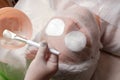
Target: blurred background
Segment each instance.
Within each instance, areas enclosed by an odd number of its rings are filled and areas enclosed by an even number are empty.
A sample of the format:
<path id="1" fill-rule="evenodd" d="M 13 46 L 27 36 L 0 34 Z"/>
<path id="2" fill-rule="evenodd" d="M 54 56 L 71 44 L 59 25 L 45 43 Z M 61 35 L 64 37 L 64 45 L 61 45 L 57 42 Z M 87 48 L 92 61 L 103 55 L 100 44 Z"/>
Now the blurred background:
<path id="1" fill-rule="evenodd" d="M 0 8 L 5 7 L 12 7 L 16 4 L 18 0 L 0 0 Z"/>

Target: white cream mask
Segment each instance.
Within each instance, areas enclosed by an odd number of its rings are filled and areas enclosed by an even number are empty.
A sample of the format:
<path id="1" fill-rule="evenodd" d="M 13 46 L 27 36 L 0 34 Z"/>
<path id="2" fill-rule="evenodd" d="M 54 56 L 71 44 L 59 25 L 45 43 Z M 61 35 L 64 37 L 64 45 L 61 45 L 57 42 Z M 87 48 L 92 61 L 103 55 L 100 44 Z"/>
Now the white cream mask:
<path id="1" fill-rule="evenodd" d="M 45 33 L 49 36 L 61 36 L 62 35 L 64 31 L 65 25 L 64 21 L 58 18 L 54 18 L 56 19 L 52 19 L 48 24 L 45 30 Z"/>
<path id="2" fill-rule="evenodd" d="M 72 51 L 77 52 L 78 52 L 85 48 L 87 41 L 86 42 L 86 37 L 82 32 L 78 31 L 71 31 L 73 32 L 69 32 L 65 37 L 64 41 L 67 48 Z"/>

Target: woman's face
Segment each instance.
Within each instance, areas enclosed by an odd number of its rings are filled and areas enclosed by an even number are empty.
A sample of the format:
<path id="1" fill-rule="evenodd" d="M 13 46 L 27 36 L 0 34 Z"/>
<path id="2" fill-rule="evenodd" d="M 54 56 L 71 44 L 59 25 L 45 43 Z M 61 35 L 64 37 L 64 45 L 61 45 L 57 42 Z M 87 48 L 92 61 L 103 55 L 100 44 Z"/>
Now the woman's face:
<path id="1" fill-rule="evenodd" d="M 91 42 L 94 35 L 96 36 L 97 34 L 91 35 L 94 30 L 93 29 L 93 27 L 97 27 L 96 25 L 88 25 L 89 23 L 84 28 L 84 26 L 79 24 L 74 20 L 70 18 L 62 17 L 56 17 L 52 19 L 51 19 L 43 30 L 42 35 L 42 40 L 44 40 L 48 43 L 48 47 L 51 48 L 53 48 L 59 51 L 60 52 L 59 59 L 59 70 L 57 74 L 59 74 L 56 76 L 63 75 L 59 73 L 64 73 L 73 72 L 78 73 L 88 69 L 89 68 L 95 63 L 96 63 L 98 57 L 95 56 L 95 54 L 98 54 L 98 47 L 95 46 L 99 45 L 95 43 L 97 43 L 97 38 L 96 39 L 95 38 L 96 42 L 93 43 L 96 44 L 97 45 L 93 45 Z M 89 32 L 88 30 L 89 28 L 90 30 Z M 82 21 L 81 22 L 82 24 Z M 88 26 L 88 29 L 87 28 Z M 94 28 L 95 29 L 97 28 Z"/>
<path id="2" fill-rule="evenodd" d="M 64 74 L 73 73 L 79 73 L 90 68 L 93 63 L 91 59 L 91 56 L 92 50 L 89 44 L 88 45 L 89 41 L 88 42 L 87 38 L 88 40 L 87 33 L 84 29 L 82 29 L 80 25 L 79 25 L 73 20 L 69 18 L 54 18 L 50 20 L 47 25 L 43 31 L 43 38 L 48 44 L 49 48 L 53 48 L 59 51 L 60 52 L 59 59 L 59 69 L 58 73 L 54 76 L 54 78 L 59 80 L 60 77 L 61 75 L 63 79 L 63 76 L 66 76 L 62 74 L 66 73 Z M 62 22 L 60 22 L 57 24 L 57 21 L 60 21 Z M 82 39 L 82 43 L 80 42 L 81 40 L 79 39 Z M 60 28 L 58 27 L 62 27 L 62 29 Z M 84 37 L 81 36 L 85 35 L 84 36 Z M 72 47 L 69 46 L 74 46 Z M 54 22 L 55 20 L 56 22 Z M 57 30 L 56 28 L 57 26 Z M 60 23 L 62 24 L 59 24 Z M 81 34 L 82 33 L 84 34 Z"/>
<path id="3" fill-rule="evenodd" d="M 50 20 L 47 25 L 44 29 L 43 32 L 43 36 L 42 34 L 43 38 L 42 39 L 46 41 L 48 43 L 48 47 L 51 48 L 53 48 L 59 51 L 60 53 L 59 57 L 59 61 L 60 63 L 75 64 L 81 62 L 85 60 L 87 60 L 90 55 L 90 54 L 86 52 L 86 50 L 90 52 L 90 49 L 86 47 L 85 49 L 85 47 L 87 42 L 86 38 L 87 39 L 85 35 L 87 35 L 82 32 L 81 30 L 80 32 L 80 28 L 79 26 L 76 22 L 69 18 L 54 18 Z M 80 39 L 81 35 L 82 36 L 84 37 L 82 38 L 81 39 L 83 39 L 82 42 L 82 44 Z M 82 45 L 82 51 L 81 49 L 80 45 L 81 47 Z M 69 47 L 72 46 L 74 47 Z"/>

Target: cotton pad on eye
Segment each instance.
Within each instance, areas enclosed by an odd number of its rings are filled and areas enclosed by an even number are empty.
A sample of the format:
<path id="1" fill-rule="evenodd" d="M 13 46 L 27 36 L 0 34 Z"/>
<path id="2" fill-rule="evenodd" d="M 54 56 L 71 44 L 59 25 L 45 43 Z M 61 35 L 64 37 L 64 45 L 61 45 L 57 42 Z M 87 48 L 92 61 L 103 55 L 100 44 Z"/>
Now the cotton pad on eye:
<path id="1" fill-rule="evenodd" d="M 65 37 L 64 41 L 67 48 L 72 51 L 77 52 L 78 52 L 85 48 L 86 44 L 86 37 L 82 32 L 78 31 L 71 31 L 73 32 L 69 32 Z"/>
<path id="2" fill-rule="evenodd" d="M 45 33 L 49 36 L 59 36 L 63 34 L 65 26 L 65 24 L 63 20 L 56 18 L 54 19 L 52 19 L 48 24 L 45 30 Z"/>

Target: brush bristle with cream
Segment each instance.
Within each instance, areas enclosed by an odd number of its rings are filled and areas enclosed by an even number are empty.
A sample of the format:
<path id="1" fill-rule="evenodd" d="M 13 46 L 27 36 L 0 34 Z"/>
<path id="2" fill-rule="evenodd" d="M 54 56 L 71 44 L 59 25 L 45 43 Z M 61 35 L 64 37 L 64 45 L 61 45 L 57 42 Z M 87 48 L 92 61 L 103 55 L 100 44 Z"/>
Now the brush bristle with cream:
<path id="1" fill-rule="evenodd" d="M 17 40 L 28 44 L 39 48 L 40 46 L 40 44 L 30 40 L 28 40 L 16 35 L 16 34 L 10 31 L 5 29 L 3 32 L 3 37 L 10 39 Z M 49 50 L 54 54 L 55 54 L 59 55 L 60 53 L 60 52 L 54 49 L 50 48 Z"/>
<path id="2" fill-rule="evenodd" d="M 5 29 L 3 32 L 3 37 L 11 39 L 15 39 L 13 38 L 17 35 L 16 34 L 10 31 Z"/>

